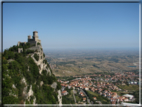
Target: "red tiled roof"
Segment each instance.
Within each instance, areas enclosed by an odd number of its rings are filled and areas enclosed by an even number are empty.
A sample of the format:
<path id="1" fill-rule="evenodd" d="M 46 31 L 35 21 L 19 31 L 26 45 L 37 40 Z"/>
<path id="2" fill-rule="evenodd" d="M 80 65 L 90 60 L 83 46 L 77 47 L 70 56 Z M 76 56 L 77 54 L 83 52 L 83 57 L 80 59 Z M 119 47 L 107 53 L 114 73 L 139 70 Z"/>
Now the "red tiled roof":
<path id="1" fill-rule="evenodd" d="M 66 93 L 68 91 L 63 90 L 65 91 L 62 91 L 62 93 Z"/>

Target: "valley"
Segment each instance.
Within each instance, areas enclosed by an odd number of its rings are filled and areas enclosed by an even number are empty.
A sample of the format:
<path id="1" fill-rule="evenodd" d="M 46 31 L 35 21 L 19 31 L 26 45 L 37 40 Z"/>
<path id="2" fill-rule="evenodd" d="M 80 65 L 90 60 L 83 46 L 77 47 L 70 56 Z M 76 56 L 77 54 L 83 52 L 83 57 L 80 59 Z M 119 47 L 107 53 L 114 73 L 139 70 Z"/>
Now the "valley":
<path id="1" fill-rule="evenodd" d="M 99 72 L 111 73 L 111 72 L 115 73 L 116 72 L 135 71 L 138 72 L 139 66 L 139 56 L 138 51 L 124 50 L 118 50 L 114 51 L 110 50 L 111 51 L 104 50 L 100 50 L 96 51 L 92 50 L 88 51 L 83 50 L 81 51 L 77 50 L 79 51 L 61 51 L 55 52 L 53 51 L 45 52 L 46 58 L 50 65 L 56 77 L 60 76 L 58 77 L 67 76 L 72 76 L 90 74 L 91 72 L 91 74 Z"/>

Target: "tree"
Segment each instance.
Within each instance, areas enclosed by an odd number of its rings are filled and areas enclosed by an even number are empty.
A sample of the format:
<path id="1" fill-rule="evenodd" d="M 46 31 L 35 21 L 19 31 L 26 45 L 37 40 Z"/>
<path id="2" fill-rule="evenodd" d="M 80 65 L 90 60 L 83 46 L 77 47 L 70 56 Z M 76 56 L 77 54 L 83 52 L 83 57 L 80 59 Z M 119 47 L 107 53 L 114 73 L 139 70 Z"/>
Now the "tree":
<path id="1" fill-rule="evenodd" d="M 19 102 L 18 98 L 11 96 L 5 96 L 7 97 L 2 97 L 3 104 L 18 104 Z"/>
<path id="2" fill-rule="evenodd" d="M 60 90 L 61 89 L 61 85 L 60 82 L 57 82 L 57 89 Z"/>
<path id="3" fill-rule="evenodd" d="M 3 64 L 6 64 L 7 62 L 6 58 L 4 56 L 2 62 L 3 60 Z"/>

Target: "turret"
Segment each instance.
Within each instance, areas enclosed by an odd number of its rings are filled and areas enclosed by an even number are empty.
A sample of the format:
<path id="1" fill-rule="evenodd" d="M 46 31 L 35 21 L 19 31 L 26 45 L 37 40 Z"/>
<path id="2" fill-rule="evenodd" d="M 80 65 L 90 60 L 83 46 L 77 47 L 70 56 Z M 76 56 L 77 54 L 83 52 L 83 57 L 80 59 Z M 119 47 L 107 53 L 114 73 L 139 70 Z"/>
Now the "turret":
<path id="1" fill-rule="evenodd" d="M 33 38 L 35 41 L 38 40 L 38 32 L 37 31 L 33 31 Z"/>
<path id="2" fill-rule="evenodd" d="M 32 41 L 31 40 L 31 35 L 28 35 L 28 42 Z"/>
<path id="3" fill-rule="evenodd" d="M 28 35 L 28 39 L 31 39 L 31 35 Z"/>
<path id="4" fill-rule="evenodd" d="M 33 31 L 33 37 L 38 37 L 38 32 L 37 31 Z"/>

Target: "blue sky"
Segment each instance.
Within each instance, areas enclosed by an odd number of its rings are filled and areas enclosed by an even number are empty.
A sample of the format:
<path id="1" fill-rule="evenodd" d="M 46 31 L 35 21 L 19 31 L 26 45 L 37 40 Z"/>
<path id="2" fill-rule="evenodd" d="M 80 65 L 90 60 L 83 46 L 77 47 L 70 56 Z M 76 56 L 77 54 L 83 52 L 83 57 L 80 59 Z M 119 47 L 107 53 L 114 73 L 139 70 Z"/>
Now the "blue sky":
<path id="1" fill-rule="evenodd" d="M 38 31 L 38 36 L 42 43 L 43 50 L 54 49 L 67 49 L 90 48 L 138 48 L 139 46 L 139 3 L 4 3 L 3 6 L 3 50 L 17 44 L 18 41 L 25 42 L 27 41 L 27 36 L 32 34 L 33 31 Z"/>

